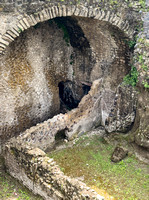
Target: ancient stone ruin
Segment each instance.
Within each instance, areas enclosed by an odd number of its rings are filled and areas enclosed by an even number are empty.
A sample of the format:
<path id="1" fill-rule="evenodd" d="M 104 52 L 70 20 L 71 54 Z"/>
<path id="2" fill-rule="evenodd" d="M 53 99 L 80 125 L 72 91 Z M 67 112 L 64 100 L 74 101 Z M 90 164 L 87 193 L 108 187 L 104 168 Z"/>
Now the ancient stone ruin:
<path id="1" fill-rule="evenodd" d="M 148 155 L 149 141 L 149 124 L 148 126 L 149 112 L 148 101 L 149 95 L 148 91 L 149 85 L 149 53 L 148 49 L 149 45 L 149 41 L 147 25 L 147 13 L 140 12 L 142 5 L 135 1 L 131 1 L 131 7 L 129 2 L 120 0 L 117 4 L 107 0 L 103 1 L 59 1 L 48 0 L 42 1 L 38 0 L 25 1 L 13 0 L 0 3 L 0 17 L 1 21 L 0 26 L 0 152 L 4 155 L 7 168 L 11 175 L 20 180 L 35 193 L 38 193 L 46 199 L 103 199 L 102 197 L 89 188 L 83 183 L 65 176 L 56 165 L 54 161 L 46 157 L 44 151 L 54 147 L 57 135 L 61 135 L 63 139 L 72 140 L 77 136 L 100 126 L 104 128 L 105 132 L 109 134 L 115 132 L 122 134 L 128 133 L 132 134 L 134 144 Z M 142 22 L 145 28 L 142 31 Z M 145 159 L 140 157 L 137 151 L 138 158 Z M 148 160 L 148 156 L 144 158 Z"/>

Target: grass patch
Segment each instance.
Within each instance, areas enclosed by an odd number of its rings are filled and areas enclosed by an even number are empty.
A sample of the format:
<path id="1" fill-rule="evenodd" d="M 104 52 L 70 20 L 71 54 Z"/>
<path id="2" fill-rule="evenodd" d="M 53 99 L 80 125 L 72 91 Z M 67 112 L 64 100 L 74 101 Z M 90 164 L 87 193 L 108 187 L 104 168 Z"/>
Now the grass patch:
<path id="1" fill-rule="evenodd" d="M 93 188 L 99 193 L 99 188 L 106 191 L 116 199 L 121 200 L 147 200 L 149 195 L 149 166 L 143 164 L 137 160 L 136 160 L 134 156 L 130 156 L 118 163 L 112 163 L 110 160 L 111 155 L 115 147 L 106 143 L 103 138 L 96 136 L 90 138 L 86 136 L 84 138 L 80 138 L 73 147 L 50 153 L 49 156 L 54 158 L 54 159 L 61 168 L 66 175 L 73 177 L 84 177 L 84 182 L 89 186 Z M 104 199 L 113 199 L 108 197 Z"/>
<path id="2" fill-rule="evenodd" d="M 35 195 L 30 191 L 22 185 L 15 179 L 13 178 L 8 174 L 4 171 L 3 166 L 3 160 L 1 156 L 0 158 L 0 200 L 44 200 L 40 197 Z"/>

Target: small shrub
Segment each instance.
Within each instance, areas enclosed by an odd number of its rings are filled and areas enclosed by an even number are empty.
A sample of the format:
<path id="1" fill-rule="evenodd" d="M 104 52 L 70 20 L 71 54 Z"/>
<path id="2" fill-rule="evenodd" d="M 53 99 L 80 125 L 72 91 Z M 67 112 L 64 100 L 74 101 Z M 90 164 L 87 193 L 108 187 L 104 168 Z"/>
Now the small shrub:
<path id="1" fill-rule="evenodd" d="M 132 66 L 130 73 L 123 78 L 125 79 L 123 79 L 125 84 L 133 86 L 133 87 L 136 86 L 136 85 L 138 81 L 138 72 L 136 68 L 137 67 Z"/>

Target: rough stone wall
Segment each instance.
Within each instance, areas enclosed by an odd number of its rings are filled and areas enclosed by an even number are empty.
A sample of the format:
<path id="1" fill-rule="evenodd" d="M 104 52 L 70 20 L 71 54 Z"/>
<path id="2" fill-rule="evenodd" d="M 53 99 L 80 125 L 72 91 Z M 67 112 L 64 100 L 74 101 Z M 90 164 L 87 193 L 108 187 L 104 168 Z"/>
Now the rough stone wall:
<path id="1" fill-rule="evenodd" d="M 129 59 L 127 53 L 129 50 L 125 42 L 125 35 L 115 27 L 108 23 L 95 19 L 76 17 L 71 17 L 59 18 L 58 21 L 52 20 L 40 23 L 36 26 L 32 27 L 25 31 L 9 45 L 6 53 L 0 58 L 0 68 L 1 72 L 0 77 L 0 83 L 1 87 L 0 94 L 1 98 L 0 99 L 0 138 L 5 139 L 17 134 L 34 125 L 50 118 L 59 113 L 60 102 L 59 101 L 59 91 L 58 86 L 59 82 L 69 80 L 74 81 L 77 85 L 81 86 L 83 82 L 92 82 L 97 79 L 102 79 L 102 84 L 106 91 L 103 100 L 103 105 L 109 95 L 109 102 L 111 105 L 111 95 L 114 95 L 116 88 L 122 81 L 124 76 L 129 72 L 130 68 L 128 65 Z M 68 37 L 68 42 L 64 37 L 64 31 L 58 27 L 58 23 L 63 23 L 67 31 Z M 106 117 L 110 111 L 103 108 L 102 114 Z M 89 29 L 92 25 L 92 30 Z"/>
<path id="2" fill-rule="evenodd" d="M 108 132 L 117 131 L 119 129 L 123 129 L 121 131 L 125 130 L 125 132 L 129 130 L 134 121 L 135 117 L 135 112 L 136 98 L 134 94 L 135 92 L 130 88 L 127 89 L 128 91 L 126 95 L 126 99 L 131 98 L 131 101 L 127 103 L 124 108 L 123 103 L 124 99 L 123 98 L 124 93 L 120 93 L 119 97 L 117 94 L 111 92 L 105 88 L 101 79 L 94 81 L 89 94 L 83 97 L 77 108 L 72 110 L 67 113 L 57 115 L 50 119 L 28 129 L 21 134 L 17 137 L 17 141 L 33 146 L 34 148 L 37 147 L 43 150 L 52 149 L 56 142 L 56 137 L 58 134 L 63 132 L 64 137 L 68 139 L 68 140 L 72 140 L 79 135 L 81 135 L 101 125 L 105 126 L 105 122 L 108 120 L 108 116 L 112 116 L 113 121 L 111 120 L 107 128 Z M 117 109 L 117 113 L 112 115 L 109 111 L 113 110 L 113 104 Z M 15 143 L 16 138 L 15 137 L 10 140 Z M 120 115 L 120 111 L 124 111 L 122 116 Z M 119 100 L 115 103 L 114 101 L 115 99 Z M 130 94 L 132 91 L 132 97 Z"/>
<path id="3" fill-rule="evenodd" d="M 90 91 L 88 95 L 84 96 L 77 108 L 65 114 L 60 114 L 42 123 L 30 128 L 20 135 L 9 140 L 5 145 L 3 149 L 3 154 L 5 158 L 6 166 L 10 174 L 21 181 L 31 190 L 35 193 L 39 194 L 45 199 L 89 199 L 104 199 L 89 188 L 83 183 L 77 180 L 66 177 L 59 169 L 53 160 L 46 157 L 44 152 L 39 149 L 45 150 L 53 147 L 55 143 L 56 136 L 59 132 L 63 131 L 67 139 L 71 140 L 78 135 L 90 130 L 94 127 L 100 125 L 103 120 L 101 109 L 104 111 L 103 106 L 103 99 L 105 94 L 106 98 L 104 101 L 105 109 L 108 107 L 109 112 L 111 110 L 114 102 L 111 101 L 113 95 L 108 99 L 109 92 L 104 89 L 101 78 L 98 80 L 94 81 Z M 127 129 L 127 123 L 126 126 Z"/>
<path id="4" fill-rule="evenodd" d="M 139 34 L 135 50 L 135 65 L 138 70 L 139 74 L 138 81 L 138 91 L 139 89 L 138 103 L 137 116 L 134 127 L 134 139 L 136 143 L 141 149 L 145 151 L 144 156 L 145 157 L 149 151 L 149 126 L 148 122 L 149 116 L 149 106 L 148 102 L 149 98 L 149 12 L 146 10 L 147 11 L 142 14 L 143 25 L 143 29 L 141 33 Z M 146 3 L 148 7 L 149 5 L 149 1 L 147 0 Z M 147 160 L 149 159 L 147 156 Z"/>
<path id="5" fill-rule="evenodd" d="M 96 80 L 93 84 L 91 89 L 88 95 L 84 96 L 79 105 L 78 108 L 74 109 L 71 111 L 65 114 L 61 114 L 57 115 L 50 119 L 28 129 L 16 138 L 21 142 L 19 143 L 26 143 L 35 147 L 42 148 L 40 149 L 45 150 L 48 148 L 52 148 L 55 144 L 56 133 L 63 131 L 65 133 L 67 140 L 71 140 L 76 137 L 80 134 L 84 133 L 101 124 L 102 119 L 101 110 L 101 104 L 102 94 L 106 92 L 105 91 L 102 87 L 102 80 Z M 108 111 L 109 109 L 110 111 L 110 105 L 113 103 L 110 103 L 105 100 L 106 107 L 109 107 Z M 15 138 L 12 138 L 12 140 L 15 144 Z"/>
<path id="6" fill-rule="evenodd" d="M 115 132 L 126 133 L 131 129 L 136 116 L 137 98 L 137 91 L 131 86 L 130 86 L 122 84 L 117 87 L 117 91 L 115 96 L 113 106 L 109 115 L 107 119 L 106 120 L 106 125 L 105 127 L 108 133 Z"/>
<path id="7" fill-rule="evenodd" d="M 58 89 L 57 85 L 59 81 L 64 81 L 67 79 L 73 79 L 78 82 L 83 81 L 93 81 L 98 78 L 104 77 L 104 85 L 109 88 L 109 94 L 113 94 L 117 85 L 119 84 L 123 77 L 128 71 L 127 67 L 128 61 L 126 54 L 126 48 L 124 42 L 120 37 L 125 36 L 132 37 L 135 31 L 137 9 L 141 6 L 136 3 L 129 7 L 127 2 L 121 1 L 115 5 L 108 1 L 73 1 L 28 1 L 13 0 L 11 1 L 1 1 L 0 6 L 0 16 L 1 20 L 0 27 L 0 67 L 1 73 L 0 90 L 1 98 L 0 102 L 1 106 L 0 125 L 0 138 L 4 139 L 25 130 L 25 129 L 58 113 L 59 107 Z M 68 27 L 68 33 L 73 35 L 70 39 L 71 46 L 67 49 L 64 40 L 58 38 L 64 34 L 54 26 L 49 27 L 47 22 L 39 27 L 39 23 L 60 16 L 74 16 L 87 17 L 88 20 L 73 17 L 70 21 L 70 19 L 64 24 Z M 87 43 L 83 43 L 84 37 L 79 39 L 79 32 L 74 43 L 73 39 L 77 31 L 80 30 L 74 27 L 81 27 L 82 31 L 86 38 Z M 89 45 L 84 49 L 79 48 L 83 45 Z M 102 114 L 107 118 L 108 111 Z M 89 32 L 91 26 L 94 32 Z M 119 66 L 119 71 L 114 70 Z M 108 76 L 112 74 L 112 79 Z M 73 21 L 73 27 L 70 25 Z"/>
<path id="8" fill-rule="evenodd" d="M 58 113 L 59 109 L 58 89 L 57 84 L 68 79 L 74 80 L 78 83 L 82 81 L 87 81 L 92 82 L 97 79 L 94 83 L 89 94 L 83 98 L 78 108 L 64 115 L 60 114 L 55 117 L 26 131 L 16 139 L 12 139 L 6 148 L 5 157 L 7 166 L 13 176 L 23 181 L 31 189 L 36 193 L 40 190 L 40 195 L 47 199 L 51 198 L 60 199 L 68 195 L 68 199 L 72 199 L 72 194 L 74 199 L 85 199 L 87 194 L 92 199 L 98 199 L 92 190 L 90 195 L 86 190 L 90 191 L 85 185 L 80 192 L 79 184 L 62 175 L 62 174 L 56 166 L 56 174 L 50 164 L 44 164 L 47 160 L 43 152 L 30 146 L 27 147 L 26 144 L 45 149 L 54 145 L 56 134 L 60 131 L 64 131 L 66 136 L 70 139 L 89 130 L 94 127 L 101 125 L 105 126 L 107 118 L 111 116 L 113 110 L 115 117 L 111 123 L 114 121 L 114 131 L 127 131 L 134 122 L 136 99 L 131 97 L 131 88 L 128 92 L 130 99 L 130 103 L 123 108 L 123 100 L 127 101 L 127 96 L 123 99 L 124 92 L 118 86 L 125 74 L 129 71 L 128 63 L 129 59 L 126 53 L 128 49 L 125 43 L 126 37 L 133 38 L 135 32 L 138 12 L 141 7 L 136 1 L 120 1 L 112 5 L 111 1 L 85 1 L 81 0 L 79 5 L 77 1 L 27 1 L 1 1 L 0 6 L 0 16 L 1 20 L 0 29 L 0 70 L 1 74 L 0 85 L 0 102 L 1 106 L 0 127 L 0 135 L 1 139 L 19 133 L 29 127 L 48 118 Z M 148 128 L 148 92 L 143 90 L 138 99 L 138 110 L 134 128 L 136 129 L 134 139 L 137 144 L 148 150 L 149 146 Z M 73 16 L 66 19 L 64 23 L 70 36 L 70 47 L 63 38 L 63 31 L 59 29 L 54 22 L 49 25 L 49 21 L 39 25 L 39 23 L 51 19 L 64 16 Z M 148 69 L 146 70 L 138 61 L 136 64 L 137 69 L 141 72 L 140 81 L 143 76 L 148 84 Z M 145 46 L 140 39 L 142 47 L 136 48 L 136 52 L 148 51 L 148 40 Z M 148 65 L 148 54 L 145 54 L 143 58 L 145 61 L 143 66 Z M 55 177 L 48 176 L 49 172 L 55 174 Z M 118 99 L 115 94 L 118 87 Z M 35 151 L 42 153 L 36 156 Z M 128 3 L 134 3 L 129 7 Z"/>
<path id="9" fill-rule="evenodd" d="M 83 183 L 76 179 L 73 179 L 66 176 L 61 172 L 59 168 L 53 160 L 46 156 L 44 152 L 37 148 L 33 148 L 27 145 L 17 142 L 10 143 L 5 147 L 5 162 L 10 174 L 14 177 L 18 179 L 31 190 L 36 194 L 40 195 L 46 200 L 59 200 L 63 199 L 68 200 L 83 200 L 87 199 L 92 200 L 104 200 L 104 198 L 88 187 Z"/>
<path id="10" fill-rule="evenodd" d="M 37 43 L 28 39 L 24 39 L 21 37 L 27 37 L 27 33 L 35 28 L 32 27 L 39 24 L 38 23 L 57 17 L 66 16 L 73 16 L 75 21 L 75 16 L 93 18 L 95 25 L 96 18 L 101 23 L 101 27 L 94 26 L 93 29 L 97 34 L 91 35 L 90 29 L 93 21 L 88 22 L 87 26 L 81 17 L 77 22 L 89 40 L 89 44 L 90 46 L 85 53 L 86 57 L 73 47 L 73 49 L 67 49 L 67 56 L 70 52 L 72 53 L 67 61 L 63 61 L 64 65 L 69 60 L 72 64 L 71 55 L 77 55 L 73 61 L 75 66 L 73 71 L 71 66 L 69 69 L 69 75 L 64 74 L 58 75 L 58 80 L 63 80 L 67 77 L 74 78 L 78 81 L 83 77 L 84 80 L 91 81 L 104 76 L 104 83 L 105 87 L 110 88 L 108 95 L 112 97 L 113 96 L 117 86 L 121 81 L 126 71 L 125 65 L 128 60 L 126 55 L 124 56 L 126 50 L 123 44 L 124 41 L 120 41 L 115 33 L 117 31 L 121 32 L 122 30 L 124 36 L 133 37 L 136 32 L 136 25 L 140 19 L 139 10 L 142 7 L 138 1 L 123 1 L 121 0 L 117 2 L 104 0 L 105 1 L 66 1 L 56 1 L 52 0 L 49 2 L 48 0 L 42 1 L 38 0 L 25 1 L 15 0 L 9 1 L 0 1 L 0 16 L 1 20 L 0 29 L 0 58 L 1 81 L 0 85 L 1 99 L 1 105 L 0 134 L 2 136 L 4 132 L 7 132 L 9 138 L 10 133 L 16 133 L 24 130 L 24 129 L 44 120 L 58 112 L 59 108 L 58 93 L 58 88 L 54 85 L 56 81 L 53 78 L 52 72 L 46 66 L 49 61 L 42 63 L 48 55 L 44 52 L 43 58 L 39 58 L 32 60 L 31 56 L 27 53 L 29 49 L 33 52 L 33 45 L 38 46 L 37 54 L 40 53 L 39 48 L 39 43 L 42 47 L 41 53 L 44 48 L 41 44 L 41 42 Z M 144 81 L 144 84 L 148 83 L 148 71 L 139 64 L 135 64 L 140 73 L 140 80 Z M 102 124 L 104 125 L 109 112 L 110 111 L 102 112 Z M 144 113 L 143 108 L 146 108 L 147 100 L 146 103 L 140 101 L 140 106 L 144 105 L 140 112 L 139 116 L 145 116 L 141 113 Z M 81 60 L 85 63 L 88 63 L 88 70 L 84 69 L 83 65 L 76 62 L 77 60 Z M 117 66 L 118 62 L 120 66 L 120 71 L 115 74 L 115 69 L 108 66 Z M 105 59 L 102 59 L 104 54 L 97 47 L 104 44 Z M 147 24 L 148 26 L 148 15 L 146 15 L 145 25 L 145 29 L 148 33 Z M 148 65 L 147 53 L 143 58 L 145 61 L 144 66 Z M 41 63 L 42 67 L 35 67 L 36 63 Z M 76 45 L 70 39 L 71 46 Z M 100 45 L 98 45 L 99 38 L 102 38 Z M 21 33 L 27 29 L 29 29 L 25 34 Z M 30 43 L 30 49 L 28 44 L 25 48 L 27 41 Z M 111 81 L 110 74 L 113 76 L 113 81 Z M 52 75 L 52 82 L 48 82 Z M 108 37 L 111 39 L 108 46 Z M 40 87 L 40 82 L 45 87 Z M 13 107 L 17 102 L 17 108 Z M 143 124 L 144 118 L 142 118 L 142 122 L 139 124 Z M 136 137 L 137 142 L 140 137 L 140 136 Z M 103 98 L 103 102 L 102 106 L 105 107 Z M 114 28 L 110 28 L 110 23 Z M 104 28 L 106 25 L 106 35 Z M 21 44 L 18 40 L 23 39 L 22 40 Z M 141 51 L 144 51 L 144 43 L 143 47 Z M 65 71 L 63 67 L 62 67 L 61 71 Z M 58 61 L 57 56 L 54 60 Z M 118 29 L 113 33 L 114 29 Z M 56 33 L 60 34 L 60 30 Z M 92 43 L 96 40 L 96 44 Z M 38 77 L 36 81 L 34 77 Z M 113 47 L 110 49 L 110 45 Z M 34 53 L 33 57 L 36 57 Z"/>

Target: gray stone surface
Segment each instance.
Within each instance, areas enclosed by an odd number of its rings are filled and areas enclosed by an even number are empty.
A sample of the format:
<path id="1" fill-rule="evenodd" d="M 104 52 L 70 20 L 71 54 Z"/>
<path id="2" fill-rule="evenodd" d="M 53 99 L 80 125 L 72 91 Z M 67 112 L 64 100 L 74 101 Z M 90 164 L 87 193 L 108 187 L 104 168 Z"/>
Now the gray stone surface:
<path id="1" fill-rule="evenodd" d="M 123 147 L 117 146 L 114 150 L 114 151 L 111 157 L 111 161 L 114 162 L 118 162 L 124 159 L 128 154 L 128 150 Z"/>
<path id="2" fill-rule="evenodd" d="M 137 93 L 133 87 L 132 86 L 120 85 L 119 85 L 117 89 L 116 96 L 115 94 L 113 106 L 109 115 L 106 120 L 106 125 L 105 127 L 108 133 L 115 132 L 119 132 L 126 133 L 131 129 L 135 119 L 136 114 L 137 100 Z"/>
<path id="3" fill-rule="evenodd" d="M 149 6 L 149 0 L 146 0 L 146 5 Z"/>
<path id="4" fill-rule="evenodd" d="M 144 16 L 143 21 L 144 25 L 144 29 L 142 31 L 139 35 L 139 36 L 135 50 L 136 62 L 136 68 L 138 69 L 139 73 L 139 83 L 140 87 L 139 89 L 140 91 L 138 99 L 137 119 L 134 125 L 135 134 L 135 140 L 136 144 L 140 146 L 140 147 L 145 149 L 143 149 L 144 153 L 146 150 L 146 155 L 148 155 L 149 149 L 149 124 L 148 126 L 149 112 L 148 102 L 149 96 L 149 91 L 148 87 L 149 83 L 149 57 L 149 12 L 147 11 L 146 11 L 143 16 Z M 141 154 L 137 153 L 137 157 L 141 158 Z M 147 0 L 146 3 L 148 7 L 149 5 L 149 1 Z M 139 59 L 142 55 L 142 60 L 140 63 Z M 140 86 L 143 85 L 147 88 L 145 89 Z"/>

